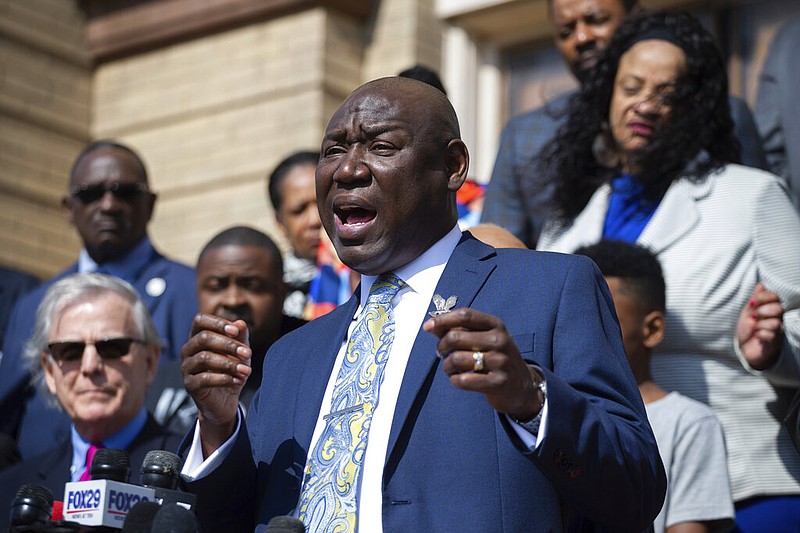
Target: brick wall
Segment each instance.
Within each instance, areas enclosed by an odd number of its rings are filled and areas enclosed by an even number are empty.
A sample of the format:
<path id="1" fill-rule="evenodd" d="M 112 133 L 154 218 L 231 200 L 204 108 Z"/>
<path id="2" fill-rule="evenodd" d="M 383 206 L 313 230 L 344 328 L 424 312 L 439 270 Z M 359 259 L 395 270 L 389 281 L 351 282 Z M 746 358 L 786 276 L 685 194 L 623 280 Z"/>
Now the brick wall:
<path id="1" fill-rule="evenodd" d="M 439 28 L 433 13 L 434 0 L 386 0 L 377 3 L 376 12 L 366 20 L 330 5 L 320 5 L 105 62 L 93 69 L 83 36 L 86 25 L 77 0 L 0 0 L 0 28 L 7 37 L 0 41 L 0 213 L 0 264 L 30 271 L 46 279 L 74 260 L 81 243 L 60 210 L 60 199 L 66 189 L 68 168 L 76 154 L 91 139 L 112 137 L 137 149 L 149 168 L 152 189 L 160 195 L 150 227 L 151 238 L 162 252 L 192 265 L 202 245 L 217 231 L 235 224 L 249 224 L 265 231 L 286 247 L 265 194 L 265 176 L 288 152 L 318 148 L 328 118 L 350 91 L 368 79 L 392 74 L 418 61 L 439 68 L 440 45 Z"/>
<path id="2" fill-rule="evenodd" d="M 79 244 L 73 228 L 67 223 L 60 209 L 60 199 L 66 190 L 68 170 L 72 159 L 89 138 L 90 106 L 90 65 L 83 39 L 83 20 L 76 3 L 60 0 L 13 1 L 1 0 L 0 5 L 0 91 L 0 264 L 32 273 L 44 278 L 60 270 L 75 258 Z"/>
<path id="3" fill-rule="evenodd" d="M 151 238 L 164 253 L 193 264 L 202 245 L 217 231 L 234 224 L 249 224 L 266 232 L 285 246 L 265 194 L 265 177 L 284 156 L 297 149 L 317 149 L 329 117 L 345 96 L 364 80 L 393 73 L 417 60 L 412 42 L 419 30 L 414 20 L 397 23 L 398 18 L 417 17 L 416 0 L 391 0 L 382 2 L 376 21 L 366 24 L 334 9 L 318 7 L 104 64 L 97 69 L 93 84 L 93 137 L 116 137 L 137 149 L 148 164 L 153 188 L 160 196 L 150 228 Z M 389 54 L 400 40 L 410 44 Z M 391 57 L 391 61 L 376 61 L 380 55 Z M 390 19 L 382 16 L 384 9 L 394 14 Z"/>

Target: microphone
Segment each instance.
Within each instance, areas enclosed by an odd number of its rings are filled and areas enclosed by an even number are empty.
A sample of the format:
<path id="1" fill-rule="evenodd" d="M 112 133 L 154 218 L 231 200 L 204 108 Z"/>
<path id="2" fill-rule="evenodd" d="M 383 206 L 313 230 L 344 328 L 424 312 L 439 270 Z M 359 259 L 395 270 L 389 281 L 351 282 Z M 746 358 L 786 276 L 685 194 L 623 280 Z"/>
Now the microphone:
<path id="1" fill-rule="evenodd" d="M 45 487 L 31 484 L 21 486 L 12 502 L 10 517 L 11 533 L 73 533 L 79 530 L 79 524 L 61 521 L 60 508 L 62 502 L 54 501 L 51 491 Z"/>
<path id="2" fill-rule="evenodd" d="M 154 518 L 152 528 L 152 532 L 156 533 L 199 533 L 199 524 L 196 515 L 179 504 L 171 503 L 166 503 L 160 507 Z"/>
<path id="3" fill-rule="evenodd" d="M 45 487 L 33 484 L 25 484 L 19 488 L 12 502 L 10 513 L 10 522 L 12 531 L 26 531 L 20 527 L 27 526 L 42 526 L 48 523 L 53 509 L 53 495 L 51 491 Z"/>
<path id="4" fill-rule="evenodd" d="M 154 489 L 156 501 L 160 504 L 175 503 L 191 510 L 196 506 L 197 498 L 195 494 L 177 490 L 179 476 L 182 466 L 182 460 L 177 454 L 163 450 L 154 450 L 147 453 L 142 463 L 140 474 L 140 482 L 142 486 Z"/>
<path id="5" fill-rule="evenodd" d="M 90 475 L 92 480 L 103 480 L 103 479 L 127 483 L 130 475 L 130 463 L 128 454 L 125 450 L 109 448 L 102 448 L 97 450 L 93 459 L 90 470 Z"/>
<path id="6" fill-rule="evenodd" d="M 63 520 L 63 502 L 61 501 L 54 500 L 53 505 L 53 509 L 50 518 L 51 521 L 59 521 Z"/>
<path id="7" fill-rule="evenodd" d="M 268 523 L 265 530 L 265 533 L 306 533 L 306 528 L 302 521 L 294 517 L 288 516 L 274 516 Z"/>
<path id="8" fill-rule="evenodd" d="M 128 483 L 130 467 L 127 451 L 105 448 L 97 450 L 92 463 L 90 471 L 92 477 L 91 481 L 70 482 L 65 485 L 64 514 L 68 520 L 87 526 L 100 526 L 121 529 L 128 514 L 134 505 L 142 501 L 154 501 L 156 492 L 151 488 L 141 487 Z"/>
<path id="9" fill-rule="evenodd" d="M 143 501 L 134 505 L 126 518 L 122 528 L 122 533 L 151 533 L 154 519 L 156 514 L 160 508 L 159 503 L 148 501 Z"/>

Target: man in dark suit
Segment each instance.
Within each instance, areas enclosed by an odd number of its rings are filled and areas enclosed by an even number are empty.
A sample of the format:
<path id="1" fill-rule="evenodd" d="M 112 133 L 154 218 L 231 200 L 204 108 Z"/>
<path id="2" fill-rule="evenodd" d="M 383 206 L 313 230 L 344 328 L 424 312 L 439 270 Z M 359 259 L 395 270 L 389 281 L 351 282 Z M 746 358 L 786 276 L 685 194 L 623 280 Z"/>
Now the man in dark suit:
<path id="1" fill-rule="evenodd" d="M 333 115 L 326 130 L 316 174 L 317 199 L 322 221 L 342 261 L 362 275 L 362 284 L 350 302 L 278 340 L 266 355 L 263 380 L 245 424 L 235 406 L 250 369 L 245 324 L 203 315 L 196 317 L 190 340 L 182 350 L 185 384 L 201 411 L 183 472 L 189 488 L 198 494 L 203 528 L 213 531 L 259 531 L 275 515 L 298 515 L 311 531 L 383 531 L 562 531 L 564 515 L 573 510 L 616 531 L 642 531 L 649 527 L 663 503 L 666 479 L 636 385 L 626 362 L 612 301 L 598 269 L 585 258 L 515 249 L 496 249 L 457 229 L 456 192 L 466 178 L 469 158 L 452 106 L 442 92 L 419 81 L 397 77 L 375 80 L 354 91 Z M 348 372 L 364 353 L 372 353 L 377 371 Z M 345 466 L 328 475 L 330 463 Z M 398 292 L 381 296 L 391 286 Z"/>
<path id="2" fill-rule="evenodd" d="M 46 290 L 57 281 L 76 272 L 98 272 L 110 274 L 126 281 L 135 287 L 145 302 L 160 335 L 164 360 L 177 359 L 180 347 L 185 341 L 194 315 L 197 309 L 194 270 L 161 255 L 153 246 L 147 234 L 147 229 L 156 201 L 156 195 L 149 190 L 147 173 L 143 161 L 130 148 L 111 141 L 98 141 L 86 147 L 77 157 L 70 172 L 69 193 L 61 200 L 67 218 L 77 230 L 84 245 L 77 262 L 19 300 L 9 321 L 3 347 L 3 358 L 0 362 L 0 430 L 15 438 L 24 458 L 45 451 L 52 441 L 68 434 L 69 420 L 57 411 L 48 408 L 30 384 L 30 375 L 22 357 L 24 343 L 31 335 L 35 312 Z"/>
<path id="3" fill-rule="evenodd" d="M 282 309 L 287 287 L 283 280 L 283 264 L 280 250 L 271 238 L 262 232 L 248 226 L 233 226 L 213 236 L 202 249 L 197 262 L 197 297 L 200 311 L 232 321 L 242 320 L 247 324 L 249 345 L 255 355 L 251 360 L 252 374 L 241 394 L 240 403 L 246 409 L 260 384 L 263 359 L 269 347 L 281 336 L 303 325 L 307 321 L 283 314 Z M 154 412 L 155 417 L 172 430 L 184 433 L 196 423 L 197 411 L 194 402 L 185 390 L 180 368 L 181 360 L 163 362 L 152 386 L 162 393 Z"/>
<path id="4" fill-rule="evenodd" d="M 71 423 L 69 435 L 59 440 L 47 442 L 49 450 L 11 467 L 0 474 L 0 531 L 8 531 L 9 508 L 20 485 L 31 483 L 47 487 L 59 500 L 66 482 L 80 480 L 91 463 L 91 451 L 101 447 L 124 449 L 129 453 L 132 469 L 137 471 L 148 451 L 162 449 L 175 450 L 181 437 L 166 432 L 148 413 L 144 406 L 145 393 L 156 372 L 160 351 L 160 338 L 143 302 L 132 287 L 119 279 L 99 274 L 76 274 L 51 285 L 42 301 L 31 341 L 26 348 L 25 357 L 36 382 L 45 389 L 41 392 L 68 414 Z"/>
<path id="5" fill-rule="evenodd" d="M 569 101 L 575 91 L 568 91 L 557 96 L 540 107 L 510 119 L 502 132 L 498 151 L 490 182 L 487 188 L 481 221 L 500 225 L 522 240 L 530 248 L 535 248 L 540 233 L 549 213 L 550 184 L 555 178 L 540 166 L 540 157 L 543 149 L 565 120 Z M 579 83 L 585 83 L 605 47 L 625 17 L 642 9 L 639 0 L 547 0 L 554 41 L 565 62 Z M 752 113 L 744 101 L 732 96 L 730 102 L 736 135 L 742 146 L 742 164 L 768 170 L 765 155 Z"/>

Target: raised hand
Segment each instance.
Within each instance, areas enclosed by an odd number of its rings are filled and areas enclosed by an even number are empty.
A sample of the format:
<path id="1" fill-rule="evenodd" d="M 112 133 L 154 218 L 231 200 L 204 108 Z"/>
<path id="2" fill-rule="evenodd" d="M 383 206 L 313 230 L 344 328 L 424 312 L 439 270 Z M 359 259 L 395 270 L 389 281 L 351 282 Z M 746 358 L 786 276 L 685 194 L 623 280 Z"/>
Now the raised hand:
<path id="1" fill-rule="evenodd" d="M 543 399 L 535 384 L 544 379 L 523 360 L 517 346 L 499 318 L 470 308 L 459 308 L 436 316 L 426 321 L 422 328 L 440 338 L 437 351 L 443 358 L 443 369 L 450 377 L 451 383 L 458 388 L 482 393 L 493 408 L 499 412 L 508 414 L 517 419 L 526 420 L 533 418 L 541 409 Z"/>
<path id="2" fill-rule="evenodd" d="M 250 363 L 252 351 L 248 345 L 248 330 L 245 322 L 241 320 L 233 322 L 210 315 L 198 314 L 193 321 L 190 340 L 181 348 L 182 363 L 181 367 L 185 387 L 194 400 L 198 408 L 203 452 L 206 457 L 224 443 L 235 431 L 239 397 L 245 382 L 251 371 Z"/>
<path id="3" fill-rule="evenodd" d="M 766 289 L 762 283 L 758 283 L 752 293 L 749 302 L 742 310 L 737 324 L 736 337 L 742 353 L 750 366 L 757 370 L 764 370 L 772 366 L 779 357 L 783 340 L 783 317 L 784 309 L 777 294 Z"/>

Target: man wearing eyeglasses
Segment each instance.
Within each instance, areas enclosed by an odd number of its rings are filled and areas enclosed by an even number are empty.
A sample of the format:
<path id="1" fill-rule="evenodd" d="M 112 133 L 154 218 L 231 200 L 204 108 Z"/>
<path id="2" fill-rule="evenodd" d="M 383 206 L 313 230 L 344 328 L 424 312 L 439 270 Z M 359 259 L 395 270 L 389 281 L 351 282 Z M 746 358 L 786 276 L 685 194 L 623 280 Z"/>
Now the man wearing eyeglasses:
<path id="1" fill-rule="evenodd" d="M 137 471 L 148 450 L 176 449 L 181 437 L 168 432 L 149 415 L 144 405 L 146 389 L 155 376 L 159 358 L 161 340 L 145 306 L 132 286 L 114 277 L 98 274 L 74 274 L 52 284 L 41 302 L 32 337 L 24 352 L 24 358 L 43 396 L 64 410 L 71 422 L 69 433 L 58 441 L 46 443 L 50 450 L 17 464 L 0 474 L 0 531 L 8 531 L 8 510 L 16 492 L 22 484 L 31 483 L 47 487 L 59 498 L 66 482 L 86 480 L 94 451 L 102 447 L 128 450 L 132 470 Z"/>
<path id="2" fill-rule="evenodd" d="M 23 343 L 30 337 L 35 312 L 47 289 L 58 280 L 75 273 L 99 272 L 115 276 L 128 282 L 139 292 L 156 325 L 162 347 L 162 355 L 165 360 L 177 360 L 179 349 L 185 341 L 197 308 L 194 269 L 162 256 L 153 246 L 147 234 L 147 226 L 151 218 L 157 197 L 149 188 L 146 168 L 140 157 L 127 146 L 108 140 L 101 140 L 88 145 L 77 157 L 70 172 L 69 190 L 61 201 L 68 221 L 76 227 L 83 245 L 78 261 L 39 288 L 19 300 L 9 321 L 3 345 L 3 356 L 0 360 L 0 430 L 15 438 L 24 459 L 43 451 L 54 440 L 68 432 L 68 419 L 45 404 L 30 384 L 30 375 L 22 360 Z M 148 398 L 148 406 L 153 407 L 157 397 L 155 390 Z"/>

